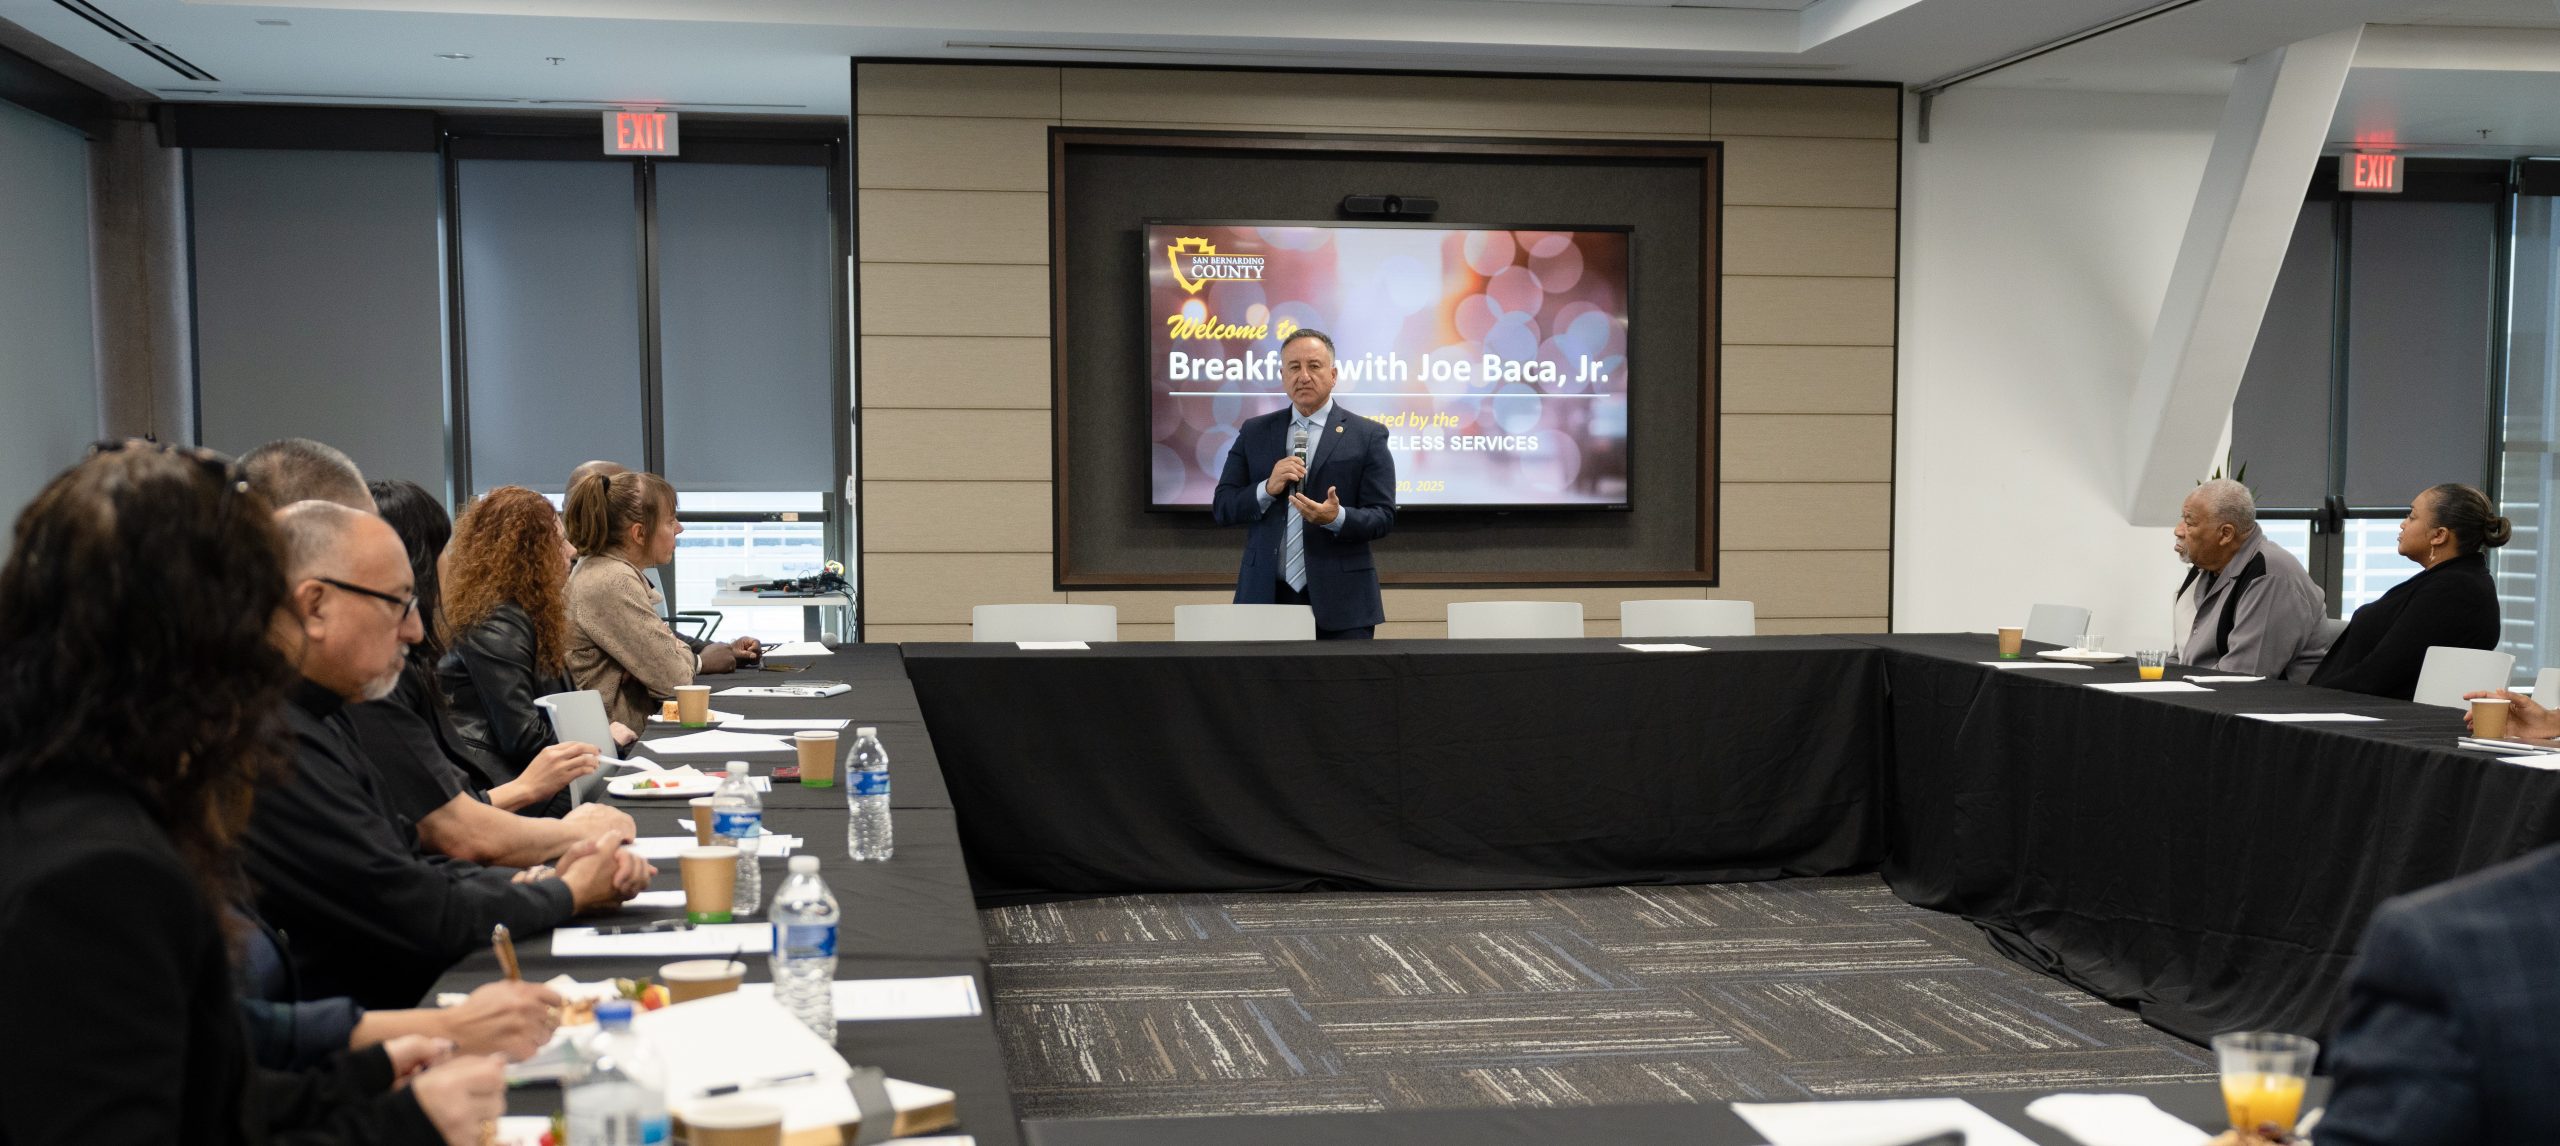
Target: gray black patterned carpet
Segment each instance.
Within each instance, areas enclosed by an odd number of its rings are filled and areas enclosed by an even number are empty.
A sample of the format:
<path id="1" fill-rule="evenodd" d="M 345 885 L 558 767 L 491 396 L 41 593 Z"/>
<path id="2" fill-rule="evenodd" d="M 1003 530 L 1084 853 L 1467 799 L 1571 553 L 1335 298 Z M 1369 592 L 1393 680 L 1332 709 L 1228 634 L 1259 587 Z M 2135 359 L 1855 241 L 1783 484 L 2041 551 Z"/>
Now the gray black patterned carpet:
<path id="1" fill-rule="evenodd" d="M 1150 895 L 984 910 L 994 1014 L 1023 1118 L 1158 1116 L 1840 1097 L 2188 1081 L 2213 1078 L 2211 1057 L 2098 1000 L 2006 961 L 1963 920 L 1902 904 L 1875 876 L 1725 885 L 1605 888 L 1542 892 Z"/>

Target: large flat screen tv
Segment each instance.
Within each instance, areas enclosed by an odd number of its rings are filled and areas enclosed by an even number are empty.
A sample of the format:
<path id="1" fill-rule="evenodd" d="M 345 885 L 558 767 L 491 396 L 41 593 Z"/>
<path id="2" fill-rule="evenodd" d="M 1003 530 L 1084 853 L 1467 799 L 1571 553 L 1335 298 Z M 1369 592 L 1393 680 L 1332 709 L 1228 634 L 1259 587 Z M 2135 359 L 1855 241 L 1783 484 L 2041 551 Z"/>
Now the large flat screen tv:
<path id="1" fill-rule="evenodd" d="M 1322 329 L 1337 345 L 1337 406 L 1388 426 L 1401 509 L 1620 510 L 1630 506 L 1628 443 L 1630 231 L 1622 227 L 1509 227 L 1387 223 L 1150 221 L 1143 225 L 1151 428 L 1151 509 L 1205 510 L 1243 421 L 1288 405 L 1279 374 L 1281 343 L 1294 329 Z"/>

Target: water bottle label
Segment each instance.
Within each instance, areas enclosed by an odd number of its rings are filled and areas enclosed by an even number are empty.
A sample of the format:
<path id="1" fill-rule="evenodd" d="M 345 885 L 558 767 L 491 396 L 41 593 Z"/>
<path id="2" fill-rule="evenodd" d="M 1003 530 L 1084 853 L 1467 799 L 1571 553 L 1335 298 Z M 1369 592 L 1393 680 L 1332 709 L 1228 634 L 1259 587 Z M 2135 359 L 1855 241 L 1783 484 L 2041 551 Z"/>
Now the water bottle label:
<path id="1" fill-rule="evenodd" d="M 827 924 L 777 925 L 777 949 L 793 956 L 816 956 L 833 957 L 836 952 L 837 926 Z"/>
<path id="2" fill-rule="evenodd" d="M 713 820 L 713 834 L 732 839 L 741 839 L 757 833 L 760 825 L 760 812 L 723 810 L 716 811 Z"/>
<path id="3" fill-rule="evenodd" d="M 856 797 L 888 796 L 891 792 L 890 774 L 885 770 L 878 771 L 858 771 L 852 774 L 852 794 Z"/>

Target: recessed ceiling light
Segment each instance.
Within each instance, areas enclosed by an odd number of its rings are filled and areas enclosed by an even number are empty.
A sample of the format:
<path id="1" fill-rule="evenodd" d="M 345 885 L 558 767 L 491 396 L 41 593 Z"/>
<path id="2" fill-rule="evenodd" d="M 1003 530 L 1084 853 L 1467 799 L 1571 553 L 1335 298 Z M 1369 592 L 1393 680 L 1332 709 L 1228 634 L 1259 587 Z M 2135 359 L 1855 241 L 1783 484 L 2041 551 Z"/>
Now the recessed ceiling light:
<path id="1" fill-rule="evenodd" d="M 286 27 L 291 26 L 291 21 L 283 19 L 257 19 L 255 23 L 261 26 L 278 27 Z"/>
<path id="2" fill-rule="evenodd" d="M 474 59 L 473 53 L 448 52 L 446 53 L 437 53 L 437 58 L 457 61 Z"/>

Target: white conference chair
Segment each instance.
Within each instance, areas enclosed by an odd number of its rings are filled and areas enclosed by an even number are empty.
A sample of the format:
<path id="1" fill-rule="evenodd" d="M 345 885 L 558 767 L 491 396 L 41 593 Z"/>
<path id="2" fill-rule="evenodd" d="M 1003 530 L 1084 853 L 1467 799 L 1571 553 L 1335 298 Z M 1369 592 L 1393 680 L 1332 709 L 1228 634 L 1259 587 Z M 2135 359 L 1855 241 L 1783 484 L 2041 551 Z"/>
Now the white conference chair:
<path id="1" fill-rule="evenodd" d="M 2083 607 L 2059 604 L 2034 604 L 2030 610 L 2024 632 L 2024 641 L 2076 648 L 2087 635 L 2092 611 Z"/>
<path id="2" fill-rule="evenodd" d="M 973 608 L 972 641 L 979 643 L 1007 643 L 1029 641 L 1117 642 L 1117 606 L 1084 604 L 1039 603 L 1029 604 L 980 605 Z"/>
<path id="3" fill-rule="evenodd" d="M 534 699 L 534 703 L 543 710 L 553 730 L 556 742 L 580 742 L 593 745 L 601 750 L 601 757 L 607 765 L 620 757 L 600 693 L 593 690 L 579 690 L 548 695 Z M 607 778 L 600 768 L 596 773 L 572 782 L 570 786 L 573 805 L 592 801 Z"/>
<path id="4" fill-rule="evenodd" d="M 1174 607 L 1174 639 L 1178 642 L 1311 641 L 1317 638 L 1311 606 L 1266 604 L 1199 604 Z"/>
<path id="5" fill-rule="evenodd" d="M 1750 636 L 1756 633 L 1755 607 L 1750 601 L 1683 599 L 1624 600 L 1621 604 L 1621 635 L 1628 638 Z"/>
<path id="6" fill-rule="evenodd" d="M 2535 702 L 2546 708 L 2560 707 L 2560 667 L 2549 667 L 2539 670 L 2532 695 Z"/>
<path id="7" fill-rule="evenodd" d="M 1582 606 L 1576 602 L 1498 601 L 1451 603 L 1447 608 L 1448 637 L 1454 639 L 1546 638 L 1578 638 L 1584 636 Z"/>
<path id="8" fill-rule="evenodd" d="M 2469 706 L 2463 696 L 2466 692 L 2502 689 L 2509 685 L 2515 661 L 2513 654 L 2499 651 L 2443 646 L 2428 647 L 2412 699 L 2418 703 L 2461 709 Z"/>

